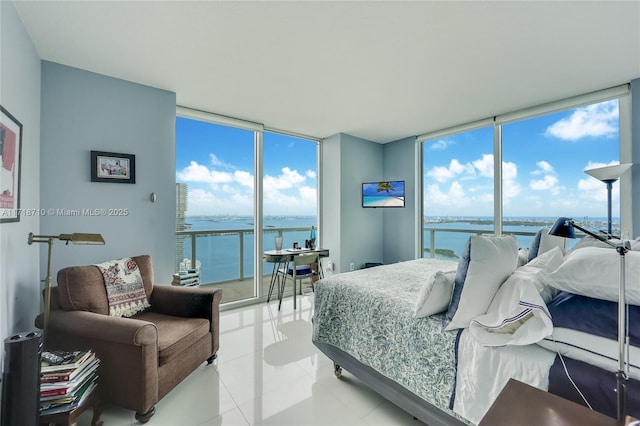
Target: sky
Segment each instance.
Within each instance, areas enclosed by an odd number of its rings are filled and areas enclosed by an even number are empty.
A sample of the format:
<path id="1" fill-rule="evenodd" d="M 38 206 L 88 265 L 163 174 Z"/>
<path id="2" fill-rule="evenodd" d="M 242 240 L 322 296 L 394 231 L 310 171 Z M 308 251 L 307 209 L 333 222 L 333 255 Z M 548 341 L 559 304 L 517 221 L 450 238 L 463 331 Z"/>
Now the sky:
<path id="1" fill-rule="evenodd" d="M 584 217 L 607 217 L 605 184 L 585 174 L 585 169 L 615 164 L 619 162 L 619 124 L 618 101 L 613 100 L 503 125 L 503 216 L 528 218 L 568 216 L 580 219 Z M 212 215 L 253 216 L 254 132 L 178 117 L 176 121 L 176 182 L 187 183 L 189 192 L 187 216 Z M 426 216 L 493 216 L 493 127 L 488 127 L 425 142 L 424 149 L 424 212 Z M 313 216 L 317 215 L 317 142 L 264 131 L 264 215 L 302 215 Z M 619 216 L 619 186 L 616 182 L 613 192 L 613 217 Z"/>
<path id="2" fill-rule="evenodd" d="M 607 191 L 604 183 L 585 174 L 583 170 L 619 163 L 619 124 L 618 101 L 613 100 L 503 125 L 502 135 L 503 145 L 503 216 L 528 218 L 565 216 L 577 218 L 607 216 Z M 426 216 L 493 216 L 493 126 L 424 142 L 424 212 Z M 619 185 L 616 181 L 613 188 L 613 217 L 619 216 Z"/>
<path id="3" fill-rule="evenodd" d="M 214 215 L 253 216 L 254 172 L 254 132 L 178 117 L 176 121 L 176 182 L 188 184 L 188 216 Z M 265 215 L 282 215 L 317 216 L 317 142 L 264 131 L 263 180 L 263 210 Z"/>

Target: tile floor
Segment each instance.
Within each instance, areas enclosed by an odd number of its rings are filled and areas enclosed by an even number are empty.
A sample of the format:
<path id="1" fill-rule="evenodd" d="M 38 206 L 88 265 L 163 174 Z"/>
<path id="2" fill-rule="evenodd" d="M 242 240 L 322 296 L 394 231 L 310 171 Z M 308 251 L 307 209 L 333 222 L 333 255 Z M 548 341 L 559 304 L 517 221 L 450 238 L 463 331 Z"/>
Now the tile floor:
<path id="1" fill-rule="evenodd" d="M 156 413 L 147 424 L 151 426 L 268 425 L 403 425 L 420 426 L 424 425 L 374 392 L 345 370 L 340 380 L 333 375 L 333 363 L 311 343 L 313 294 L 307 294 L 298 298 L 298 309 L 294 312 L 291 298 L 284 299 L 281 312 L 277 311 L 277 301 L 221 312 L 220 355 L 213 365 L 203 364 L 157 404 Z M 101 416 L 105 426 L 127 426 L 138 425 L 133 412 L 108 406 Z M 82 415 L 77 426 L 90 426 L 90 412 Z"/>

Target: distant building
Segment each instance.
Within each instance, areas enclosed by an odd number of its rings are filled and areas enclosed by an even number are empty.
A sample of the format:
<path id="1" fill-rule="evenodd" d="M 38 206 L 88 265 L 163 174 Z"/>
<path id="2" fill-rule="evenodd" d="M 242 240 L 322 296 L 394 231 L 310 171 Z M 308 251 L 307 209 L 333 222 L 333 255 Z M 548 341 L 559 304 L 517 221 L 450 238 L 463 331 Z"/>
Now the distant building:
<path id="1" fill-rule="evenodd" d="M 176 183 L 175 189 L 176 191 L 176 231 L 183 231 L 187 229 L 185 219 L 185 215 L 187 210 L 188 200 L 188 189 L 187 184 L 181 183 Z M 184 258 L 184 242 L 186 238 L 185 236 L 178 235 L 176 239 L 175 272 L 179 271 L 180 263 Z"/>

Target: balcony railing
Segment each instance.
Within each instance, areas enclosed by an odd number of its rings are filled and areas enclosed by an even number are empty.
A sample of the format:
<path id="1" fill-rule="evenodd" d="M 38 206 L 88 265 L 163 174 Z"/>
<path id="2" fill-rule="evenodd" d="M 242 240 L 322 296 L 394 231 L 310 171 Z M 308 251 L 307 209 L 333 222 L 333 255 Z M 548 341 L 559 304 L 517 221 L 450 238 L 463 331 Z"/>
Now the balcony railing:
<path id="1" fill-rule="evenodd" d="M 176 255 L 191 259 L 192 268 L 197 260 L 201 261 L 201 284 L 207 284 L 222 283 L 232 281 L 240 281 L 253 278 L 253 239 L 254 231 L 250 229 L 226 229 L 218 230 L 176 231 L 178 245 L 183 244 L 184 252 Z M 438 255 L 451 258 L 460 256 L 467 238 L 461 235 L 458 238 L 460 243 L 451 243 L 455 235 L 463 234 L 472 235 L 478 235 L 494 232 L 487 229 L 472 229 L 424 227 L 424 256 L 434 258 Z M 284 239 L 284 247 L 290 247 L 295 240 L 302 246 L 305 239 L 309 237 L 310 227 L 280 227 L 263 229 L 264 250 L 274 249 L 274 239 L 269 237 L 282 236 Z M 516 235 L 520 247 L 529 247 L 531 242 L 537 231 L 517 231 L 505 230 L 504 234 Z M 263 267 L 264 273 L 269 273 L 269 264 L 265 262 Z M 447 249 L 437 249 L 437 242 Z M 437 235 L 446 239 L 436 238 Z"/>
<path id="2" fill-rule="evenodd" d="M 443 254 L 449 257 L 460 256 L 466 240 L 462 241 L 462 245 L 458 244 L 456 247 L 447 249 L 443 252 L 437 253 L 438 248 L 436 246 L 436 233 L 446 233 L 467 234 L 474 235 L 489 234 L 493 233 L 493 230 L 483 229 L 442 228 L 424 227 L 423 230 L 425 234 L 424 248 L 423 248 L 426 257 L 436 258 L 436 254 Z M 518 238 L 519 247 L 529 247 L 531 241 L 538 231 L 518 231 L 504 230 L 503 234 L 515 235 L 517 237 L 526 237 L 526 239 Z"/>
<path id="3" fill-rule="evenodd" d="M 177 243 L 176 256 L 191 259 L 191 268 L 196 268 L 196 260 L 201 261 L 201 284 L 221 283 L 229 281 L 240 281 L 253 278 L 253 245 L 254 229 L 224 229 L 218 230 L 176 231 Z M 311 227 L 272 227 L 263 229 L 263 243 L 265 251 L 275 249 L 274 236 L 280 236 L 284 237 L 284 247 L 292 247 L 294 240 L 304 247 L 305 239 L 309 238 Z M 267 262 L 263 269 L 267 271 Z M 237 275 L 232 272 L 235 268 Z M 177 259 L 177 263 L 183 259 Z"/>

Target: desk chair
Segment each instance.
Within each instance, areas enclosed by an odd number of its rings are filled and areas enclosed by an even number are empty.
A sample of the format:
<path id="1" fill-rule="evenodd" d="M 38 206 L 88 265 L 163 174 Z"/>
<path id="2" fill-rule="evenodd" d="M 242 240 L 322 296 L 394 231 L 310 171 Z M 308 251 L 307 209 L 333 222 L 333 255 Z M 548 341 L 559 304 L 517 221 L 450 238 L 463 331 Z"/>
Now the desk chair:
<path id="1" fill-rule="evenodd" d="M 278 272 L 279 277 L 281 278 L 278 283 L 279 287 L 279 301 L 278 310 L 280 310 L 286 282 L 287 278 L 291 278 L 294 286 L 293 291 L 294 310 L 297 306 L 297 293 L 296 289 L 298 280 L 300 283 L 300 290 L 302 290 L 302 280 L 310 278 L 312 290 L 314 291 L 314 278 L 319 276 L 320 265 L 318 253 L 313 253 L 309 254 L 301 254 L 293 257 L 293 260 L 288 263 L 283 269 L 279 269 Z M 316 265 L 315 271 L 312 265 Z"/>

